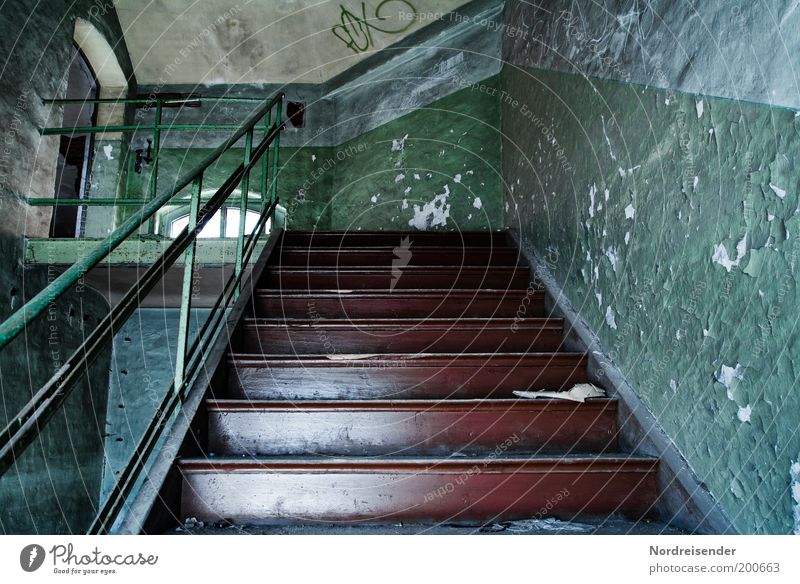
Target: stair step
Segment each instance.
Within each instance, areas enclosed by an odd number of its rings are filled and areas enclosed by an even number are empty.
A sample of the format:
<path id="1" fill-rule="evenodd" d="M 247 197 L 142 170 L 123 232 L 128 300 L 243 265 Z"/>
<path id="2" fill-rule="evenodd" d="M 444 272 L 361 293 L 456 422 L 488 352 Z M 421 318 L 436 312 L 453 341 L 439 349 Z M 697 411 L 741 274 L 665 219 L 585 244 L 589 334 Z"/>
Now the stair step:
<path id="1" fill-rule="evenodd" d="M 616 400 L 598 399 L 581 404 L 556 400 L 485 400 L 327 401 L 281 402 L 237 400 L 211 400 L 206 403 L 209 416 L 209 450 L 218 455 L 295 455 L 310 454 L 340 456 L 417 455 L 446 455 L 454 452 L 471 453 L 491 452 L 511 438 L 505 452 L 599 452 L 616 449 Z"/>
<path id="2" fill-rule="evenodd" d="M 476 353 L 501 352 L 555 351 L 561 346 L 563 335 L 563 321 L 559 319 L 529 319 L 518 323 L 511 319 L 408 319 L 314 320 L 299 320 L 289 321 L 273 319 L 250 319 L 243 320 L 242 335 L 242 348 L 251 353 L 293 354 L 352 353 L 418 353 L 422 352 L 439 353 L 471 352 Z"/>
<path id="3" fill-rule="evenodd" d="M 335 248 L 346 247 L 374 247 L 378 246 L 389 247 L 400 246 L 404 240 L 413 242 L 412 247 L 430 246 L 443 247 L 514 247 L 509 244 L 506 232 L 444 232 L 440 231 L 416 232 L 379 231 L 375 232 L 362 231 L 330 232 L 314 232 L 288 231 L 283 234 L 281 245 L 289 247 L 331 247 Z"/>
<path id="4" fill-rule="evenodd" d="M 274 255 L 272 261 L 274 265 L 291 266 L 348 267 L 359 266 L 392 266 L 399 262 L 404 266 L 485 266 L 489 265 L 502 266 L 513 266 L 519 264 L 519 252 L 514 248 L 480 247 L 450 248 L 424 247 L 417 248 L 413 239 L 409 248 L 387 247 L 337 248 L 282 247 Z"/>
<path id="5" fill-rule="evenodd" d="M 280 290 L 258 289 L 254 296 L 255 315 L 267 317 L 302 318 L 414 318 L 495 317 L 499 318 L 538 317 L 545 315 L 544 292 L 539 290 L 500 290 L 496 291 L 476 290 L 396 290 L 392 292 L 373 290 L 353 291 L 347 290 L 311 293 L 298 290 Z"/>
<path id="6" fill-rule="evenodd" d="M 228 397 L 254 399 L 296 400 L 317 399 L 457 399 L 513 398 L 512 390 L 539 389 L 565 389 L 587 380 L 586 354 L 561 352 L 557 353 L 500 354 L 397 354 L 278 355 L 228 354 Z"/>
<path id="7" fill-rule="evenodd" d="M 371 289 L 376 290 L 478 288 L 501 290 L 512 288 L 523 290 L 527 288 L 529 281 L 528 268 L 512 267 L 493 267 L 409 266 L 401 269 L 366 267 L 330 268 L 272 267 L 268 268 L 262 279 L 261 286 L 270 288 L 311 290 L 328 289 Z"/>
<path id="8" fill-rule="evenodd" d="M 260 523 L 318 521 L 402 521 L 476 523 L 547 516 L 571 519 L 577 515 L 606 515 L 620 513 L 634 519 L 648 515 L 656 495 L 657 459 L 620 455 L 518 457 L 493 453 L 484 457 L 422 458 L 335 458 L 323 457 L 239 459 L 183 459 L 178 465 L 183 478 L 181 517 L 193 517 L 206 522 Z"/>

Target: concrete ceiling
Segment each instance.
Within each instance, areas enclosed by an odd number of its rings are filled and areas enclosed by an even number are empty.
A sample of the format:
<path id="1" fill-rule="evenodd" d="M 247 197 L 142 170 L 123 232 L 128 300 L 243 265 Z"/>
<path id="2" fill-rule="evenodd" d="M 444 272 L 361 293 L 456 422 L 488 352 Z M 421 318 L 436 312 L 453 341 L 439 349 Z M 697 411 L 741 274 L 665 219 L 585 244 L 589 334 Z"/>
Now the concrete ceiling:
<path id="1" fill-rule="evenodd" d="M 138 81 L 143 85 L 323 82 L 344 71 L 373 53 L 394 43 L 431 22 L 433 18 L 465 4 L 465 0 L 300 0 L 121 0 L 114 0 Z"/>

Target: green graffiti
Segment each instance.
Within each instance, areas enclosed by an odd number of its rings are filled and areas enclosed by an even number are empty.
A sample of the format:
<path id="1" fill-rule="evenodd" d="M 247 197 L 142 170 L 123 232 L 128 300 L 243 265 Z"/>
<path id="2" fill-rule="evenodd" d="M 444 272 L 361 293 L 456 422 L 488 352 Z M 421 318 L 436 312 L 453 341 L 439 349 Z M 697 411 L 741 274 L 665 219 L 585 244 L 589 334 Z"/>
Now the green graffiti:
<path id="1" fill-rule="evenodd" d="M 405 0 L 383 0 L 375 9 L 373 18 L 368 18 L 366 3 L 362 1 L 360 17 L 341 4 L 340 23 L 335 25 L 332 29 L 333 34 L 357 54 L 368 50 L 373 44 L 372 31 L 388 34 L 399 34 L 409 29 L 416 19 L 417 11 L 411 3 Z M 382 23 L 390 19 L 385 15 L 384 6 L 391 3 L 402 4 L 398 11 L 402 20 L 409 21 L 401 28 L 392 30 L 380 27 L 375 23 Z"/>

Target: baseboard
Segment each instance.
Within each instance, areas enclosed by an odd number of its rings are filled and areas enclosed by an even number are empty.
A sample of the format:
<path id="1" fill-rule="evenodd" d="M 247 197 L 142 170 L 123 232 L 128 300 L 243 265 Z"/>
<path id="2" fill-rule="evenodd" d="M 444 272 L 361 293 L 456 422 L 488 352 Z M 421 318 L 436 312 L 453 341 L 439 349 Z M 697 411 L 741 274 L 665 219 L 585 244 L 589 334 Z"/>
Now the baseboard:
<path id="1" fill-rule="evenodd" d="M 621 444 L 628 451 L 660 457 L 658 511 L 661 516 L 673 526 L 692 533 L 705 534 L 734 534 L 739 533 L 714 497 L 696 475 L 673 441 L 662 428 L 655 417 L 639 397 L 634 388 L 602 349 L 599 339 L 574 307 L 532 245 L 522 239 L 516 229 L 510 229 L 509 233 L 531 266 L 531 280 L 540 284 L 546 291 L 546 307 L 552 315 L 564 319 L 567 349 L 586 352 L 589 357 L 589 379 L 605 388 L 609 395 L 617 397 Z"/>

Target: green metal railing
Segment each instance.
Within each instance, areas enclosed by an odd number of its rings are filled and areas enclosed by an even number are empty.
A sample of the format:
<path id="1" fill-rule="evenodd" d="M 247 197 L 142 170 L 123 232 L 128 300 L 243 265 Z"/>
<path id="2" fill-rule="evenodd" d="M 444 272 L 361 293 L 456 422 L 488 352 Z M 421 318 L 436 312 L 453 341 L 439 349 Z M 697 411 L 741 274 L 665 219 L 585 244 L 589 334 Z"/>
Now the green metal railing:
<path id="1" fill-rule="evenodd" d="M 196 168 L 180 177 L 171 189 L 145 202 L 139 210 L 88 253 L 77 261 L 0 325 L 0 351 L 4 348 L 35 319 L 43 314 L 54 300 L 60 297 L 162 208 L 172 202 L 185 187 L 191 186 L 189 224 L 145 272 L 53 376 L 0 433 L 0 475 L 4 474 L 21 454 L 37 437 L 45 425 L 64 403 L 77 382 L 107 343 L 174 263 L 184 254 L 185 258 L 178 336 L 178 347 L 173 380 L 164 398 L 107 500 L 90 528 L 89 533 L 104 533 L 110 529 L 137 481 L 164 430 L 178 410 L 193 379 L 200 372 L 204 353 L 221 332 L 226 310 L 237 297 L 244 273 L 265 227 L 277 205 L 277 173 L 284 95 L 280 94 L 263 103 L 225 142 L 208 155 Z M 257 226 L 246 236 L 244 232 L 244 213 L 240 214 L 235 267 L 192 344 L 188 342 L 194 280 L 196 241 L 201 230 L 229 199 L 234 190 L 241 184 L 240 210 L 249 206 L 248 185 L 251 171 L 258 163 L 262 163 L 261 206 Z M 245 141 L 245 158 L 205 203 L 200 196 L 205 171 L 243 137 Z M 261 119 L 265 120 L 263 138 L 253 148 L 253 137 Z M 267 176 L 269 147 L 273 147 L 271 173 Z"/>
<path id="2" fill-rule="evenodd" d="M 203 97 L 189 96 L 184 98 L 176 97 L 165 98 L 97 99 L 88 100 L 76 99 L 46 99 L 44 103 L 61 105 L 76 104 L 101 104 L 145 106 L 147 112 L 152 111 L 153 119 L 151 123 L 126 124 L 98 126 L 46 127 L 39 130 L 41 134 L 46 136 L 59 135 L 92 134 L 147 131 L 151 132 L 152 140 L 151 144 L 152 164 L 146 198 L 133 199 L 102 197 L 98 198 L 58 199 L 51 197 L 28 197 L 27 201 L 31 206 L 77 207 L 139 207 L 150 201 L 158 190 L 158 174 L 161 149 L 162 133 L 167 132 L 237 131 L 240 125 L 223 123 L 181 124 L 173 122 L 163 123 L 163 109 L 174 106 L 191 107 L 202 105 L 203 101 L 252 103 L 264 101 L 260 98 L 242 97 Z M 267 114 L 263 125 L 255 124 L 254 130 L 263 130 L 266 136 L 270 129 L 271 119 Z M 262 183 L 266 181 L 267 160 L 265 158 L 262 169 Z M 172 204 L 189 204 L 189 201 L 176 200 Z M 152 233 L 152 222 L 148 221 L 147 230 Z M 237 199 L 232 205 L 240 206 Z"/>

